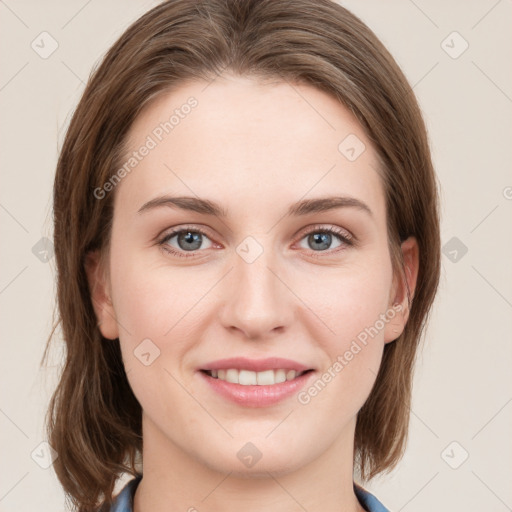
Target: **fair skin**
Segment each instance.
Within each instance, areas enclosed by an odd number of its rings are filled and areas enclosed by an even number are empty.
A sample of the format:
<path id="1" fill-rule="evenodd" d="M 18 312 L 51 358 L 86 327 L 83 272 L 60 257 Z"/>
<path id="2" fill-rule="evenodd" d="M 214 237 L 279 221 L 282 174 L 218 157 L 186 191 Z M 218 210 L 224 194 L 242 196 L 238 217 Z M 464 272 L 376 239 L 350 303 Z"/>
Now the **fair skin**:
<path id="1" fill-rule="evenodd" d="M 363 511 L 353 491 L 353 446 L 356 418 L 375 381 L 385 346 L 401 334 L 409 315 L 405 280 L 393 274 L 387 239 L 385 198 L 374 150 L 360 125 L 343 105 L 310 85 L 264 84 L 252 79 L 223 75 L 211 83 L 189 82 L 157 98 L 136 120 L 129 132 L 130 152 L 139 149 L 150 133 L 193 95 L 199 103 L 116 187 L 110 250 L 103 268 L 96 254 L 91 255 L 87 268 L 100 329 L 106 339 L 119 339 L 128 380 L 143 410 L 143 477 L 135 495 L 134 512 L 186 511 L 193 507 L 202 512 L 243 511 L 291 512 L 301 508 L 310 512 Z M 254 408 L 232 403 L 211 389 L 197 368 L 209 361 L 236 356 L 258 359 L 274 356 L 292 359 L 310 367 L 308 388 L 349 348 L 360 332 L 372 325 L 395 304 L 403 307 L 308 404 L 298 403 L 297 394 L 271 406 Z M 226 212 L 226 218 L 165 206 L 138 211 L 146 202 L 163 195 L 199 197 L 219 204 Z M 365 203 L 371 212 L 352 206 L 287 217 L 288 207 L 297 201 L 327 196 L 349 196 Z M 408 285 L 413 294 L 418 268 L 418 246 L 413 237 L 402 243 Z M 189 258 L 166 253 L 158 243 L 172 228 L 203 229 L 196 246 L 175 236 L 163 244 Z M 314 234 L 331 227 L 356 239 L 352 246 L 332 234 L 327 248 L 319 249 L 305 231 L 315 227 Z M 349 161 L 337 148 L 346 135 L 355 134 L 367 148 L 355 161 Z M 161 353 L 150 365 L 142 364 L 133 352 L 148 337 Z M 264 251 L 250 264 L 236 250 L 249 235 Z M 250 441 L 263 456 L 251 468 L 242 463 L 236 453 Z"/>

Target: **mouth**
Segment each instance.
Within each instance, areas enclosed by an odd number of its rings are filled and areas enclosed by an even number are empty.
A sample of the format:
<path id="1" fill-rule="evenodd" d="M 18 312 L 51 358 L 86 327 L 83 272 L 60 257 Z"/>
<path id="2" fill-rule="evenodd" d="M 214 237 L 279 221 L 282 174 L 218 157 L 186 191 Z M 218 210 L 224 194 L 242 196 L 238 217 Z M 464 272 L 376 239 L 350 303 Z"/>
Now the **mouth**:
<path id="1" fill-rule="evenodd" d="M 212 378 L 234 384 L 238 384 L 244 386 L 271 386 L 283 383 L 287 381 L 292 381 L 315 370 L 311 369 L 300 371 L 282 368 L 274 369 L 270 369 L 258 372 L 249 370 L 233 368 L 228 369 L 208 370 L 203 369 L 202 372 Z"/>
<path id="2" fill-rule="evenodd" d="M 238 357 L 216 361 L 206 364 L 197 370 L 206 386 L 205 391 L 213 391 L 216 396 L 242 407 L 269 407 L 291 398 L 311 381 L 315 373 L 315 369 L 288 359 L 274 357 L 261 360 Z"/>

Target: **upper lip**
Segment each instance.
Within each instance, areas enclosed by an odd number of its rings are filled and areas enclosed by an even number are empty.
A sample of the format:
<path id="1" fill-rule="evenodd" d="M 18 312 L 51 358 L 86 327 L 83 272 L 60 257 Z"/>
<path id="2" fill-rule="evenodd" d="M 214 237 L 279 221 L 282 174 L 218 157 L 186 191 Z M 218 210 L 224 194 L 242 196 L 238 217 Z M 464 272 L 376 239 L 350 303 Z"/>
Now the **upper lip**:
<path id="1" fill-rule="evenodd" d="M 253 371 L 257 372 L 274 369 L 296 370 L 298 372 L 305 371 L 311 369 L 310 367 L 289 359 L 274 357 L 262 359 L 250 359 L 243 357 L 237 357 L 233 358 L 228 358 L 214 361 L 206 364 L 199 369 L 204 370 L 235 369 Z"/>

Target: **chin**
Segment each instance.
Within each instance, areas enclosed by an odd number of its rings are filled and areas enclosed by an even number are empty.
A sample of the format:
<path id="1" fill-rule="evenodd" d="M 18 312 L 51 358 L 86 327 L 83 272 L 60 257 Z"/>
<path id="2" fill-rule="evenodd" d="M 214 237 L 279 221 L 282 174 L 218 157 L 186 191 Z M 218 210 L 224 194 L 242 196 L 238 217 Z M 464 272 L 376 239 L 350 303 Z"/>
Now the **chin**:
<path id="1" fill-rule="evenodd" d="M 299 452 L 295 446 L 286 446 L 280 443 L 278 447 L 267 439 L 247 437 L 243 440 L 232 439 L 221 447 L 218 445 L 209 452 L 214 453 L 215 457 L 205 457 L 198 454 L 203 464 L 212 470 L 223 473 L 229 473 L 233 476 L 240 478 L 268 478 L 270 473 L 274 476 L 285 475 L 296 470 L 306 463 L 306 456 L 303 461 L 298 454 Z M 308 454 L 302 454 L 303 458 Z"/>

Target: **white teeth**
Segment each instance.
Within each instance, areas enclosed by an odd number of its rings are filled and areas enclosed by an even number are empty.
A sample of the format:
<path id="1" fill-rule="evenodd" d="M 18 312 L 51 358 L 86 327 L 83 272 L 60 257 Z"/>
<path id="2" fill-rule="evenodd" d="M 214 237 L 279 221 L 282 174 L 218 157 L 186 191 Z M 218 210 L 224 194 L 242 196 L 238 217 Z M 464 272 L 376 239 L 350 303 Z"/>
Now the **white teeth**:
<path id="1" fill-rule="evenodd" d="M 239 377 L 238 379 L 239 374 L 238 370 L 234 369 L 228 369 L 226 372 L 225 380 L 228 382 L 233 383 L 239 383 Z"/>
<path id="2" fill-rule="evenodd" d="M 297 373 L 295 370 L 288 370 L 286 374 L 286 380 L 292 380 L 296 377 Z"/>
<path id="3" fill-rule="evenodd" d="M 212 377 L 232 383 L 244 385 L 272 385 L 292 380 L 299 376 L 305 372 L 298 372 L 294 370 L 276 369 L 278 370 L 269 370 L 257 372 L 247 370 L 229 369 L 221 369 L 217 370 L 211 370 L 209 373 Z"/>
<path id="4" fill-rule="evenodd" d="M 238 383 L 244 385 L 256 385 L 257 383 L 257 376 L 256 372 L 245 370 L 240 370 L 238 376 Z M 232 371 L 236 372 L 236 369 Z"/>
<path id="5" fill-rule="evenodd" d="M 274 374 L 274 370 L 268 370 L 266 371 L 258 372 L 256 373 L 257 383 L 259 385 L 273 385 L 275 382 Z"/>
<path id="6" fill-rule="evenodd" d="M 275 372 L 275 382 L 277 383 L 281 383 L 286 381 L 286 370 L 280 369 Z"/>

